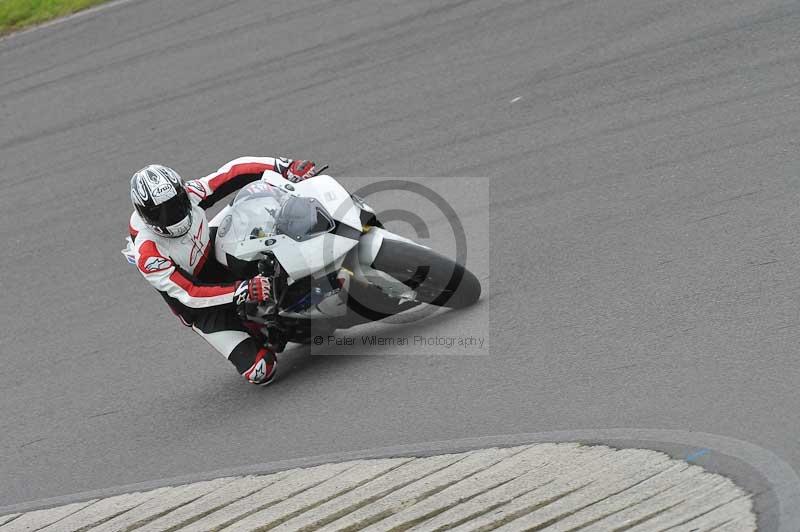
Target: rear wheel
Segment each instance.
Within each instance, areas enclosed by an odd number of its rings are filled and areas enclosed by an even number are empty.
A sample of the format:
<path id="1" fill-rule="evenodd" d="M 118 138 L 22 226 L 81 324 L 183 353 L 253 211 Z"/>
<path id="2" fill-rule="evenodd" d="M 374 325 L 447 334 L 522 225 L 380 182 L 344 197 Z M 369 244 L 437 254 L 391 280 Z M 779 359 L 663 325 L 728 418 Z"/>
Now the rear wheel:
<path id="1" fill-rule="evenodd" d="M 449 308 L 463 308 L 473 304 L 479 299 L 481 292 L 480 282 L 472 273 L 463 266 L 450 259 L 423 247 L 405 242 L 385 239 L 372 265 L 375 269 L 385 272 L 416 291 L 418 301 Z"/>

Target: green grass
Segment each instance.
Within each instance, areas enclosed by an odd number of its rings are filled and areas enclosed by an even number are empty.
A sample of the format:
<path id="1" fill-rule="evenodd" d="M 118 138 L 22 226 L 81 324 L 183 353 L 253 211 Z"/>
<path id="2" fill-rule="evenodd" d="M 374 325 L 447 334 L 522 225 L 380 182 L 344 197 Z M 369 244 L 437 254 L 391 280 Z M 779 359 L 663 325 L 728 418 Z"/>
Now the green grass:
<path id="1" fill-rule="evenodd" d="M 8 33 L 22 28 L 76 12 L 106 1 L 107 0 L 0 0 L 0 34 Z"/>

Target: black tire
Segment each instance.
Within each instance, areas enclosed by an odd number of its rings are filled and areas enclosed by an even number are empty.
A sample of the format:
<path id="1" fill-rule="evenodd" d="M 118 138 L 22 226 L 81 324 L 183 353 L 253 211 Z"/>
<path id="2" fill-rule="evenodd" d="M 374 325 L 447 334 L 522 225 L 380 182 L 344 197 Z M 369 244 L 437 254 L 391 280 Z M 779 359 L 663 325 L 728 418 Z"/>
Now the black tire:
<path id="1" fill-rule="evenodd" d="M 385 239 L 373 263 L 372 267 L 390 275 L 416 291 L 419 301 L 448 308 L 463 308 L 473 304 L 479 299 L 481 292 L 480 282 L 472 273 L 463 266 L 450 259 L 421 246 L 393 240 Z"/>
<path id="2" fill-rule="evenodd" d="M 327 320 L 309 320 L 286 318 L 282 318 L 282 324 L 286 331 L 286 337 L 287 341 L 305 345 L 311 343 L 312 339 L 317 336 L 321 336 L 326 337 L 335 331 L 336 327 Z"/>

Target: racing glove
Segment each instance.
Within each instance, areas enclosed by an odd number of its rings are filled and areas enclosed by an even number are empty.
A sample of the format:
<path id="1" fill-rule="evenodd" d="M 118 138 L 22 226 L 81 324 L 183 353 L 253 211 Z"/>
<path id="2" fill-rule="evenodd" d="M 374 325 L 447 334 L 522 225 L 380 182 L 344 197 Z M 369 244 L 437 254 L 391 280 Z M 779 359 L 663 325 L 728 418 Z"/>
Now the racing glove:
<path id="1" fill-rule="evenodd" d="M 312 161 L 306 160 L 295 160 L 290 163 L 285 172 L 285 177 L 289 180 L 296 183 L 317 175 L 318 171 L 316 165 Z"/>
<path id="2" fill-rule="evenodd" d="M 247 292 L 249 300 L 260 304 L 269 303 L 272 299 L 272 292 L 270 280 L 266 277 L 261 275 L 257 275 L 248 281 Z"/>
<path id="3" fill-rule="evenodd" d="M 234 294 L 234 302 L 239 316 L 245 319 L 248 314 L 255 315 L 258 307 L 273 302 L 272 291 L 272 287 L 270 281 L 266 276 L 258 275 L 251 279 L 241 282 Z"/>

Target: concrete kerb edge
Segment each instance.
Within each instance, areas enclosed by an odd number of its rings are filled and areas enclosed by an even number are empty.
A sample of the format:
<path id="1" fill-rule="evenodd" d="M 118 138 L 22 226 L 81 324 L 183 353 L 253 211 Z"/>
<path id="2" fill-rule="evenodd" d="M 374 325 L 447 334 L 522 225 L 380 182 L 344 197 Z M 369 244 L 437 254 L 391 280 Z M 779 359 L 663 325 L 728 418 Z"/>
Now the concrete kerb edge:
<path id="1" fill-rule="evenodd" d="M 223 477 L 265 474 L 291 469 L 312 467 L 323 464 L 363 459 L 415 456 L 422 457 L 437 454 L 463 452 L 475 449 L 550 442 L 576 442 L 590 444 L 604 444 L 619 448 L 657 449 L 664 443 L 709 450 L 741 461 L 762 475 L 773 492 L 778 505 L 778 522 L 775 528 L 781 532 L 794 532 L 800 520 L 800 477 L 787 463 L 770 451 L 745 441 L 709 433 L 656 429 L 617 428 L 613 429 L 586 429 L 488 436 L 400 445 L 299 458 L 223 469 L 82 492 L 4 506 L 0 506 L 0 515 L 33 511 L 94 499 L 169 486 L 176 486 Z M 725 476 L 726 471 L 716 471 Z"/>

